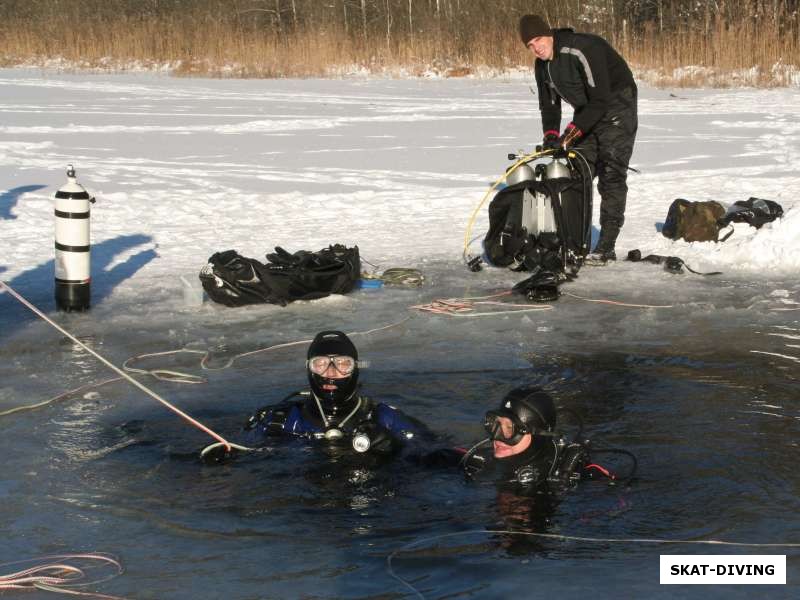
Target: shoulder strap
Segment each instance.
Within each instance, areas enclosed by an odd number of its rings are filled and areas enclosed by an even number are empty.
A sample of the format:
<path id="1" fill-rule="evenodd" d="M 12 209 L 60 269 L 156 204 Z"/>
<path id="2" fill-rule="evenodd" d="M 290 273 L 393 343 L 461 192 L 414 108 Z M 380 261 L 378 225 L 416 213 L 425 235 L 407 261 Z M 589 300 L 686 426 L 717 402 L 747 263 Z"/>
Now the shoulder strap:
<path id="1" fill-rule="evenodd" d="M 727 232 L 722 238 L 717 241 L 722 242 L 723 242 L 730 238 L 733 234 L 735 230 L 734 230 L 733 226 L 730 226 L 730 231 Z"/>
<path id="2" fill-rule="evenodd" d="M 303 391 L 295 391 L 283 398 L 279 403 L 265 406 L 259 409 L 249 418 L 244 427 L 246 431 L 253 430 L 257 425 L 262 425 L 268 433 L 276 433 L 282 431 L 291 410 L 298 403 L 290 402 L 293 398 L 306 395 Z"/>

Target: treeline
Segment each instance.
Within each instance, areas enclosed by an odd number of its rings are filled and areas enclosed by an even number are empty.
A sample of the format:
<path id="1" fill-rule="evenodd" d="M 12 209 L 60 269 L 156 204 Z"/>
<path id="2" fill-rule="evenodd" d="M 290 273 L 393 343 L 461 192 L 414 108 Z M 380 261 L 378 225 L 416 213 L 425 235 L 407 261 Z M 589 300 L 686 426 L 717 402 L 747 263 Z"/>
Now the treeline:
<path id="1" fill-rule="evenodd" d="M 701 80 L 709 74 L 749 70 L 764 84 L 777 84 L 800 63 L 800 0 L 494 0 L 0 0 L 0 58 L 3 64 L 41 64 L 54 59 L 79 67 L 171 66 L 177 73 L 252 77 L 329 76 L 354 69 L 416 74 L 429 70 L 451 75 L 467 74 L 483 66 L 502 71 L 531 63 L 517 36 L 517 22 L 522 13 L 542 14 L 554 26 L 568 26 L 606 36 L 640 72 L 650 70 L 670 76 L 676 68 L 692 65 Z"/>

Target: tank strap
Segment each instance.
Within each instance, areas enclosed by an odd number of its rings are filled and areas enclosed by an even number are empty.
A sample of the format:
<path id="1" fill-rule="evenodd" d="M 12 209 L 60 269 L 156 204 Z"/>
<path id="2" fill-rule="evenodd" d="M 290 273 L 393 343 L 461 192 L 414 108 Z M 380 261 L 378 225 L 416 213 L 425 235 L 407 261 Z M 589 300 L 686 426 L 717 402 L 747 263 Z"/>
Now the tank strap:
<path id="1" fill-rule="evenodd" d="M 295 405 L 291 400 L 297 397 L 304 397 L 310 394 L 306 391 L 296 391 L 283 398 L 278 404 L 268 405 L 257 410 L 248 420 L 244 427 L 246 431 L 251 430 L 260 425 L 262 426 L 267 434 L 279 434 L 283 432 L 286 423 L 291 410 Z"/>

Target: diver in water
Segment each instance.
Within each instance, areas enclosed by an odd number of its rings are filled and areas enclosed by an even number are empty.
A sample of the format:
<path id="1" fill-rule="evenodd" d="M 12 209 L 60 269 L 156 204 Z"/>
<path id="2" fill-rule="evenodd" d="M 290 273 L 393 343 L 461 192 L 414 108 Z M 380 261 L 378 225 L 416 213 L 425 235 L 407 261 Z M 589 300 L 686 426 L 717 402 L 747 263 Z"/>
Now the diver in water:
<path id="1" fill-rule="evenodd" d="M 551 523 L 551 517 L 560 501 L 582 480 L 602 478 L 611 483 L 618 482 L 617 476 L 609 470 L 593 462 L 589 455 L 608 453 L 627 455 L 633 468 L 623 481 L 630 481 L 636 469 L 636 458 L 627 451 L 614 449 L 590 450 L 588 440 L 582 437 L 582 425 L 572 436 L 557 430 L 557 411 L 551 396 L 538 387 L 521 387 L 512 390 L 503 398 L 499 407 L 485 414 L 484 424 L 488 437 L 463 454 L 459 464 L 470 482 L 493 484 L 497 490 L 495 505 L 497 520 L 487 527 L 498 534 L 497 542 L 511 555 L 524 555 L 541 549 L 539 538 L 515 535 L 546 531 Z"/>
<path id="2" fill-rule="evenodd" d="M 255 445 L 263 445 L 274 439 L 288 436 L 320 441 L 330 446 L 347 449 L 357 454 L 388 455 L 433 436 L 421 422 L 384 403 L 377 403 L 359 393 L 359 367 L 365 366 L 364 361 L 359 361 L 357 349 L 347 335 L 339 331 L 323 331 L 316 336 L 308 348 L 306 366 L 310 390 L 293 393 L 277 404 L 261 408 L 250 418 L 245 427 L 249 442 Z"/>
<path id="3" fill-rule="evenodd" d="M 552 397 L 538 387 L 522 387 L 511 390 L 505 397 L 498 408 L 486 412 L 484 425 L 489 437 L 480 442 L 464 455 L 460 463 L 469 480 L 491 480 L 496 482 L 501 490 L 524 496 L 545 495 L 550 502 L 558 500 L 582 479 L 601 475 L 613 479 L 614 475 L 602 467 L 589 461 L 589 441 L 581 438 L 581 430 L 572 441 L 556 429 L 557 415 Z"/>

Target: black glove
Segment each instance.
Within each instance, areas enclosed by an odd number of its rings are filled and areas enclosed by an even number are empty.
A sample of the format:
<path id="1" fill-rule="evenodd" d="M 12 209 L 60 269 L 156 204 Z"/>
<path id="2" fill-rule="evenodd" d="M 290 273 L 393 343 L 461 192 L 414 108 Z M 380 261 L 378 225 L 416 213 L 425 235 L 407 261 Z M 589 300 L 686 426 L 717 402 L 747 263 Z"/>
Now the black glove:
<path id="1" fill-rule="evenodd" d="M 542 146 L 543 150 L 554 150 L 560 148 L 559 139 L 559 135 L 557 131 L 553 130 L 550 130 L 544 133 Z"/>
<path id="2" fill-rule="evenodd" d="M 479 454 L 472 454 L 460 463 L 467 479 L 471 480 L 476 478 L 487 466 L 486 458 Z"/>
<path id="3" fill-rule="evenodd" d="M 580 129 L 576 127 L 574 123 L 569 123 L 561 136 L 558 140 L 558 146 L 566 150 L 577 142 L 578 139 L 582 137 L 583 133 Z"/>

